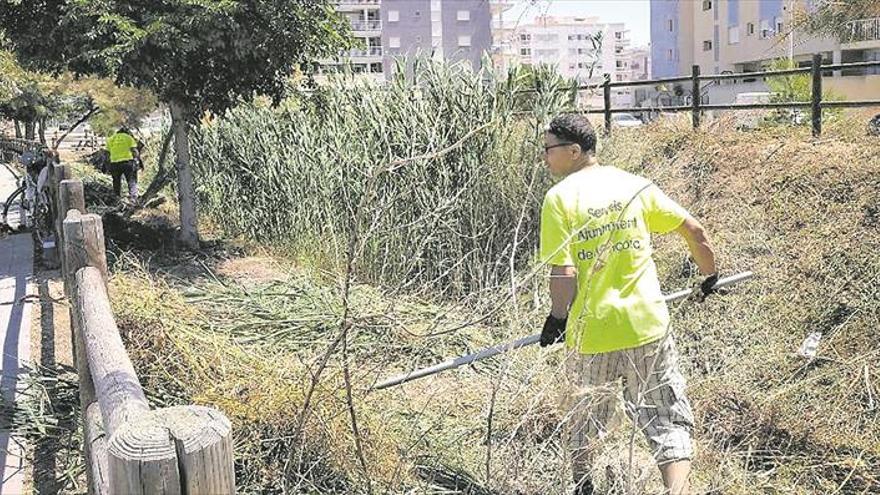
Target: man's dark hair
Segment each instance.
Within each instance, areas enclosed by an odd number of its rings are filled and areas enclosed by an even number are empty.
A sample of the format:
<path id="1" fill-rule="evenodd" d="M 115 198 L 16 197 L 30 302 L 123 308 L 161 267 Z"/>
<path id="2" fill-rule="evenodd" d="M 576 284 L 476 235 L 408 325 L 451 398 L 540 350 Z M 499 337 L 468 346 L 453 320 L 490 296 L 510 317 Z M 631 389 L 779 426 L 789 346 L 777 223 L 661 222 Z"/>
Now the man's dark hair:
<path id="1" fill-rule="evenodd" d="M 582 152 L 595 154 L 597 139 L 595 131 L 586 116 L 582 114 L 572 113 L 560 114 L 552 120 L 547 131 L 561 140 L 577 144 L 581 147 Z"/>

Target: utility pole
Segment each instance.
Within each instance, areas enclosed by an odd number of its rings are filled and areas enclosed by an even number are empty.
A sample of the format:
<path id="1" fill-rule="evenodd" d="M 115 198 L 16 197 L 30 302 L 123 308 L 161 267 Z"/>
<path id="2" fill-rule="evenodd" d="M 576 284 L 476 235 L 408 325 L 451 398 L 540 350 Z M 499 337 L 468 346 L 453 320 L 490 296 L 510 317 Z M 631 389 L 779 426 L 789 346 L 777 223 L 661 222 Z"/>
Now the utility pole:
<path id="1" fill-rule="evenodd" d="M 790 29 L 789 36 L 789 59 L 793 64 L 794 40 L 794 36 L 795 28 L 794 17 L 793 0 L 789 0 L 788 4 L 789 16 L 790 20 L 789 29 Z"/>

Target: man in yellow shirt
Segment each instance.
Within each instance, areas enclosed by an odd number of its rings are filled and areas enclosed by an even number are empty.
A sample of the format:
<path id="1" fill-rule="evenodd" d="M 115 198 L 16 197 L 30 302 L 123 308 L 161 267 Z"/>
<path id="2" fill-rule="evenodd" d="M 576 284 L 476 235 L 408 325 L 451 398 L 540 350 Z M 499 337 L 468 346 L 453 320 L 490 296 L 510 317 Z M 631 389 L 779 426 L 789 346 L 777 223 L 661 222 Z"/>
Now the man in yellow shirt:
<path id="1" fill-rule="evenodd" d="M 139 150 L 139 144 L 126 128 L 122 127 L 117 132 L 107 139 L 106 145 L 109 153 L 110 172 L 113 182 L 113 188 L 117 197 L 121 195 L 121 177 L 125 176 L 131 201 L 137 201 L 137 182 Z"/>
<path id="2" fill-rule="evenodd" d="M 546 193 L 542 208 L 540 246 L 541 260 L 551 266 L 550 291 L 553 305 L 541 335 L 541 347 L 563 340 L 570 354 L 566 362 L 567 373 L 577 389 L 569 408 L 568 433 L 577 495 L 594 493 L 590 470 L 597 446 L 614 412 L 621 380 L 625 410 L 646 436 L 670 494 L 687 494 L 692 448 L 693 413 L 685 393 L 685 380 L 679 369 L 674 341 L 669 330 L 670 318 L 661 290 L 652 256 L 651 234 L 678 233 L 685 238 L 693 258 L 706 278 L 701 286 L 704 295 L 712 294 L 717 277 L 714 253 L 702 226 L 649 180 L 610 166 L 600 166 L 595 156 L 597 137 L 585 115 L 567 114 L 555 117 L 544 136 L 545 160 L 552 175 L 563 179 Z"/>

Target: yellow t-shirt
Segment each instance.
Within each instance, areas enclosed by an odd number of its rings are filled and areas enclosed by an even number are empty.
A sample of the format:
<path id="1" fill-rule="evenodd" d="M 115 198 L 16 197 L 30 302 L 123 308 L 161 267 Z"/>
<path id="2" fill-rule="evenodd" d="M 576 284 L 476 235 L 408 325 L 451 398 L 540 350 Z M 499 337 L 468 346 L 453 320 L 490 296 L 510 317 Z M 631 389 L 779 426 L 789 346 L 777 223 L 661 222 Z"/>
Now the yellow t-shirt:
<path id="1" fill-rule="evenodd" d="M 662 295 L 652 254 L 650 233 L 667 233 L 679 227 L 688 216 L 687 212 L 667 196 L 649 180 L 609 166 L 588 168 L 571 174 L 548 191 L 543 202 L 541 220 L 540 259 L 548 264 L 575 266 L 577 271 L 577 293 L 569 312 L 566 334 L 566 345 L 584 354 L 596 354 L 641 346 L 658 339 L 666 332 L 669 322 L 668 310 Z"/>
<path id="2" fill-rule="evenodd" d="M 106 145 L 110 155 L 110 162 L 115 163 L 132 160 L 134 157 L 132 149 L 138 145 L 136 141 L 130 134 L 119 132 L 107 139 Z"/>

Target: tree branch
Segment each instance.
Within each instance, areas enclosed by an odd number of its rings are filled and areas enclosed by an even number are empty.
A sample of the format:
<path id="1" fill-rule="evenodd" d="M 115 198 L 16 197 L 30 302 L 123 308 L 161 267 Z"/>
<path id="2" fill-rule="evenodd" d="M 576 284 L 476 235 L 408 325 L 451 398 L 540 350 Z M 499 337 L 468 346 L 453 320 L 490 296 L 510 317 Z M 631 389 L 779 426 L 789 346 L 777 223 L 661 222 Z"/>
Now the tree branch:
<path id="1" fill-rule="evenodd" d="M 61 142 L 76 128 L 95 114 L 101 111 L 100 107 L 93 105 L 86 114 L 85 114 L 61 136 L 58 140 L 53 143 L 52 150 L 53 152 L 56 151 Z"/>

